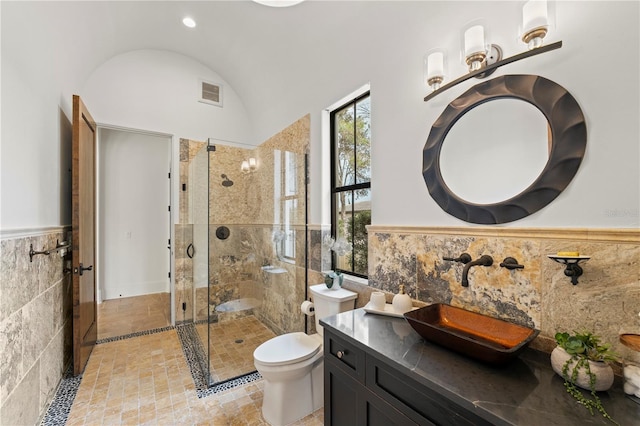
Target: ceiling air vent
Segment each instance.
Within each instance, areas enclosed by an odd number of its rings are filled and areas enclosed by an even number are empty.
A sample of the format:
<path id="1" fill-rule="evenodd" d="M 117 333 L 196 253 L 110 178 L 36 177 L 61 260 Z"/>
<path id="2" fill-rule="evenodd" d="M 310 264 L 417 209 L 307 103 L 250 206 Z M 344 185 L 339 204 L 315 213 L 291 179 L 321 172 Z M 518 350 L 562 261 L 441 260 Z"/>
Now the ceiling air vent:
<path id="1" fill-rule="evenodd" d="M 205 103 L 217 106 L 222 107 L 223 86 L 217 83 L 212 82 L 203 80 L 199 80 L 199 92 L 200 96 L 199 101 Z"/>

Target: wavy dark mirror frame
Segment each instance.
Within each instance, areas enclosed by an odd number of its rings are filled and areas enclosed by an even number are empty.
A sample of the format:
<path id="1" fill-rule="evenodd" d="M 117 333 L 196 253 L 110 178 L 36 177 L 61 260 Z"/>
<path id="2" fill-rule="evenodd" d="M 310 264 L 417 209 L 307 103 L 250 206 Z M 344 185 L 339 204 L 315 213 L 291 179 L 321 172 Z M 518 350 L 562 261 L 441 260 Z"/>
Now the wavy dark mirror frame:
<path id="1" fill-rule="evenodd" d="M 585 120 L 581 109 L 574 97 L 566 89 L 552 81 L 536 75 L 505 75 L 476 85 L 451 102 L 433 125 L 423 150 L 423 176 L 431 196 L 444 211 L 464 221 L 479 224 L 497 224 L 515 221 L 534 213 L 549 204 L 566 188 L 577 172 L 585 152 L 587 136 Z M 551 132 L 551 147 L 548 160 L 542 172 L 530 186 L 514 197 L 501 202 L 490 204 L 474 204 L 462 199 L 452 192 L 444 182 L 440 167 L 440 154 L 442 146 L 448 133 L 455 123 L 468 111 L 486 102 L 505 98 L 514 98 L 529 102 L 540 110 L 548 121 Z M 482 185 L 482 176 L 478 176 L 477 182 Z"/>

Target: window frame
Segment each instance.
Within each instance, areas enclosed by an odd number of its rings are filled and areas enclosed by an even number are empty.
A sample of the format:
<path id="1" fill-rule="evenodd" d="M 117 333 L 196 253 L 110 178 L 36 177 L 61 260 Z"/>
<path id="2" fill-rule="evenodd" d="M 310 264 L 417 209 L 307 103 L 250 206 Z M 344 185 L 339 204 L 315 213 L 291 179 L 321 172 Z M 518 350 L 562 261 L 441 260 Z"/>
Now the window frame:
<path id="1" fill-rule="evenodd" d="M 287 157 L 291 155 L 295 163 L 294 165 L 297 169 L 297 164 L 298 158 L 295 152 L 283 150 L 277 150 L 279 153 L 279 160 L 281 171 L 281 178 L 279 184 L 279 189 L 280 193 L 279 200 L 279 220 L 281 224 L 281 229 L 284 234 L 282 241 L 279 242 L 280 246 L 280 259 L 288 262 L 295 263 L 297 246 L 296 241 L 296 236 L 295 225 L 285 220 L 287 213 L 287 202 L 292 200 L 296 211 L 298 207 L 297 202 L 302 198 L 296 181 L 294 181 L 295 187 L 295 192 L 287 195 L 287 179 L 289 178 L 287 166 L 288 166 Z M 291 237 L 290 246 L 291 250 L 287 251 L 288 241 Z"/>
<path id="2" fill-rule="evenodd" d="M 336 114 L 353 104 L 354 114 L 354 124 L 357 116 L 356 105 L 361 101 L 370 97 L 370 90 L 368 90 L 335 108 L 330 111 L 330 159 L 331 211 L 331 237 L 335 240 L 337 237 L 338 213 L 336 200 L 338 192 L 350 192 L 353 194 L 356 190 L 368 189 L 371 194 L 371 175 L 368 182 L 354 184 L 337 187 L 336 176 L 336 157 L 337 151 L 336 128 Z M 336 271 L 364 279 L 368 279 L 368 274 L 362 274 L 354 271 L 337 268 L 337 255 L 331 250 L 331 264 L 332 270 Z M 351 208 L 351 217 L 355 218 L 355 199 L 352 199 Z M 352 247 L 351 256 L 351 264 L 353 270 L 355 263 L 355 251 Z M 354 146 L 354 155 L 357 161 L 357 151 Z M 357 142 L 357 138 L 354 137 L 354 144 Z M 354 134 L 356 130 L 356 126 L 354 125 Z M 351 231 L 353 240 L 353 228 Z M 352 220 L 352 228 L 354 223 Z"/>

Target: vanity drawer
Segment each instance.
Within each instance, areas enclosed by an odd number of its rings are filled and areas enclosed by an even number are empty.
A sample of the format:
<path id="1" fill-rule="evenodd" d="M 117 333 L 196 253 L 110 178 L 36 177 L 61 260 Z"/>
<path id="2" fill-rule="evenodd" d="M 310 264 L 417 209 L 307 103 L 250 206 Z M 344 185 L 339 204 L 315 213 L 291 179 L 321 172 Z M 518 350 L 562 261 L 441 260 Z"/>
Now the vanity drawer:
<path id="1" fill-rule="evenodd" d="M 366 386 L 388 403 L 396 408 L 414 421 L 420 424 L 456 426 L 477 426 L 490 424 L 475 414 L 460 407 L 448 399 L 385 365 L 376 358 L 368 356 L 366 371 Z"/>
<path id="2" fill-rule="evenodd" d="M 331 358 L 336 366 L 362 383 L 364 383 L 365 371 L 365 352 L 343 339 L 325 331 L 324 336 L 324 354 L 325 358 Z"/>

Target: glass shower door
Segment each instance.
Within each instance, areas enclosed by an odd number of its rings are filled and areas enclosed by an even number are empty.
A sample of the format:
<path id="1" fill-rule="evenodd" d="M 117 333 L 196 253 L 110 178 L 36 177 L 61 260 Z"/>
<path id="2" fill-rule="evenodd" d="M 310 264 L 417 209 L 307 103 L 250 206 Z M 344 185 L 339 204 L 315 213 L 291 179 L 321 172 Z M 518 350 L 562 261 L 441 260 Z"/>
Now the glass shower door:
<path id="1" fill-rule="evenodd" d="M 260 344 L 280 334 L 304 330 L 305 318 L 300 311 L 300 305 L 305 298 L 306 232 L 306 182 L 305 159 L 306 145 L 290 147 L 286 144 L 265 144 L 258 146 L 228 145 L 218 144 L 208 152 L 209 179 L 208 200 L 208 273 L 208 301 L 209 309 L 207 345 L 211 384 L 217 384 L 254 373 L 253 352 Z"/>

